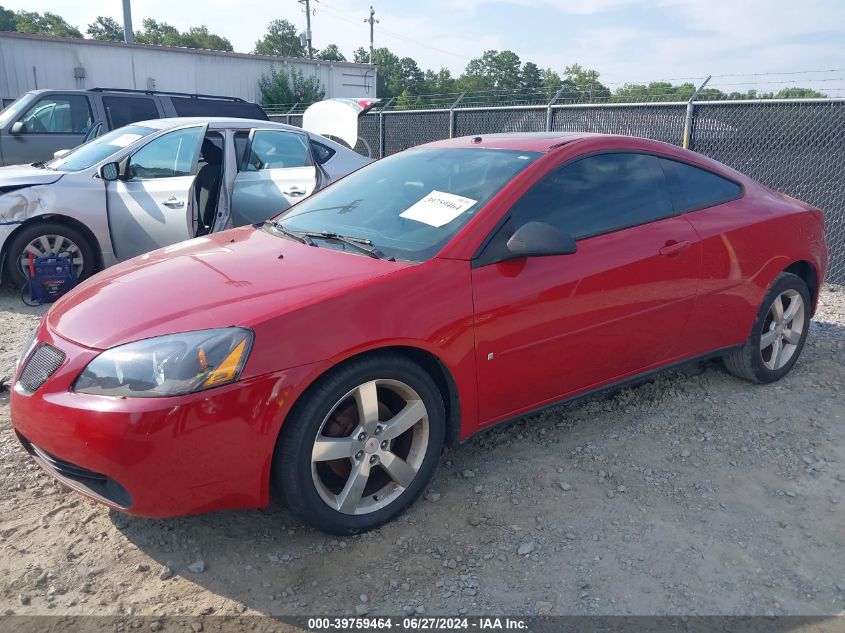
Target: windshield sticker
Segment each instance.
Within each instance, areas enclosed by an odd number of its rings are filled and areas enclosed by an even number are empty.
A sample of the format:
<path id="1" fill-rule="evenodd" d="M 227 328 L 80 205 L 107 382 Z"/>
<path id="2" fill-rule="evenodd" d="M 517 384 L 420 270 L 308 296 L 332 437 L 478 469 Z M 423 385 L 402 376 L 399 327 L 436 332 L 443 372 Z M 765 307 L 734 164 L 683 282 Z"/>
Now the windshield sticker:
<path id="1" fill-rule="evenodd" d="M 447 224 L 475 205 L 478 201 L 473 199 L 435 190 L 401 213 L 400 217 L 417 221 L 439 228 Z"/>
<path id="2" fill-rule="evenodd" d="M 108 145 L 111 146 L 115 146 L 120 148 L 124 148 L 141 138 L 141 135 L 138 134 L 126 133 L 109 142 Z"/>

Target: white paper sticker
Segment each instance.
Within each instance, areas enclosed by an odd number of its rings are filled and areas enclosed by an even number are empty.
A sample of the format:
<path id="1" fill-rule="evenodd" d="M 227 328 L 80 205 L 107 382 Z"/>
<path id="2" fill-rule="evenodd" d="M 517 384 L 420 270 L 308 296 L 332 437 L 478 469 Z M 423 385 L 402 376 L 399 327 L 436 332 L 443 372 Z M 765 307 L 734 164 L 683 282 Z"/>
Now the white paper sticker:
<path id="1" fill-rule="evenodd" d="M 401 213 L 400 217 L 417 221 L 439 228 L 447 224 L 472 207 L 478 201 L 473 199 L 435 190 Z"/>
<path id="2" fill-rule="evenodd" d="M 141 138 L 141 135 L 138 134 L 126 133 L 109 142 L 108 145 L 111 146 L 115 146 L 121 148 L 127 147 L 127 146 Z"/>

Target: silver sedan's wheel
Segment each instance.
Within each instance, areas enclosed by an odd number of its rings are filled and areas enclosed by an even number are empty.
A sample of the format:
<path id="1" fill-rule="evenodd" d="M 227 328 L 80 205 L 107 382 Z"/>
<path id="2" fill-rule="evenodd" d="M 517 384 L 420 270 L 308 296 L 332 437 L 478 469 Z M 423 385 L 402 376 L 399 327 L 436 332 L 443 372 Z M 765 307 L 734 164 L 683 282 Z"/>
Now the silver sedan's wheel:
<path id="1" fill-rule="evenodd" d="M 797 351 L 804 329 L 806 311 L 804 301 L 800 293 L 794 289 L 789 289 L 777 295 L 771 305 L 762 329 L 760 340 L 760 350 L 764 365 L 768 370 L 776 371 L 787 365 Z"/>
<path id="2" fill-rule="evenodd" d="M 68 257 L 74 267 L 77 277 L 81 276 L 85 262 L 81 247 L 66 236 L 53 234 L 44 234 L 33 239 L 27 244 L 18 260 L 18 266 L 21 273 L 24 277 L 29 277 L 29 253 L 35 258 L 50 255 L 64 255 Z"/>
<path id="3" fill-rule="evenodd" d="M 429 415 L 423 400 L 413 388 L 400 380 L 378 379 L 361 384 L 347 393 L 336 402 L 321 424 L 314 441 L 311 453 L 311 472 L 314 485 L 321 499 L 332 509 L 347 515 L 369 514 L 390 505 L 411 485 L 423 464 L 429 445 Z"/>

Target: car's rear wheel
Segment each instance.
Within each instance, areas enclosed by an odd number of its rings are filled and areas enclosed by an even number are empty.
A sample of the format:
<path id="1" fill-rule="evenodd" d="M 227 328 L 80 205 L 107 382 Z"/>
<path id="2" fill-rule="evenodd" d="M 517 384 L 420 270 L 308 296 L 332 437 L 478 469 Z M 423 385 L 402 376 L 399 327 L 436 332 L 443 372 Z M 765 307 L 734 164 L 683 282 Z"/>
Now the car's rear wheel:
<path id="1" fill-rule="evenodd" d="M 352 361 L 325 376 L 297 404 L 285 422 L 276 448 L 274 476 L 290 509 L 317 528 L 334 534 L 354 534 L 374 528 L 396 517 L 418 498 L 433 475 L 442 451 L 445 434 L 445 415 L 442 397 L 432 378 L 420 367 L 401 355 L 384 353 Z"/>
<path id="2" fill-rule="evenodd" d="M 84 235 L 74 228 L 58 222 L 43 221 L 34 223 L 22 229 L 10 243 L 6 263 L 10 282 L 21 288 L 29 277 L 29 253 L 35 258 L 47 255 L 64 255 L 68 257 L 79 279 L 84 279 L 93 274 L 95 266 L 94 249 Z"/>
<path id="3" fill-rule="evenodd" d="M 766 295 L 753 325 L 750 336 L 743 347 L 722 357 L 726 368 L 735 375 L 759 383 L 766 383 L 778 380 L 789 372 L 797 360 L 804 345 L 809 327 L 811 299 L 806 283 L 799 277 L 790 273 L 781 273 Z"/>

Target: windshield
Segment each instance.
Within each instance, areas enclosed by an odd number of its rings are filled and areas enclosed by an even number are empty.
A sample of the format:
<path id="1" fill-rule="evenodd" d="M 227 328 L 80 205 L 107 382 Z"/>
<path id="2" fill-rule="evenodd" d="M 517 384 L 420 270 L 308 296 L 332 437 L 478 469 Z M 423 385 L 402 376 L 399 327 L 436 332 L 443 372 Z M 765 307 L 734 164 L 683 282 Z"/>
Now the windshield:
<path id="1" fill-rule="evenodd" d="M 157 129 L 136 125 L 130 125 L 112 131 L 79 146 L 63 156 L 45 164 L 48 168 L 60 171 L 79 171 L 91 167 L 138 140 L 155 133 Z"/>
<path id="2" fill-rule="evenodd" d="M 290 232 L 329 233 L 365 240 L 388 257 L 411 261 L 422 261 L 434 255 L 508 182 L 541 155 L 531 152 L 478 148 L 451 148 L 447 149 L 420 149 L 403 152 L 369 165 L 299 203 L 276 219 Z"/>

